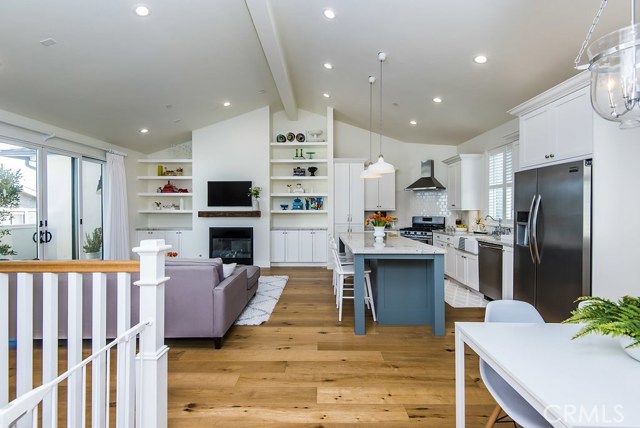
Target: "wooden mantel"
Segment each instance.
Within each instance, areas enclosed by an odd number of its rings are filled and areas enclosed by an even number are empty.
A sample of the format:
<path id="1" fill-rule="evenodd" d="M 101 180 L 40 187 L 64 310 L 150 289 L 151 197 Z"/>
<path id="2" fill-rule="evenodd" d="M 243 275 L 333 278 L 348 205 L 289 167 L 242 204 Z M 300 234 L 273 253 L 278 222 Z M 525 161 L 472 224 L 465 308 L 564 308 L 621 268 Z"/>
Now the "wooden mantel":
<path id="1" fill-rule="evenodd" d="M 261 211 L 257 210 L 258 211 L 198 211 L 198 217 L 261 217 Z"/>

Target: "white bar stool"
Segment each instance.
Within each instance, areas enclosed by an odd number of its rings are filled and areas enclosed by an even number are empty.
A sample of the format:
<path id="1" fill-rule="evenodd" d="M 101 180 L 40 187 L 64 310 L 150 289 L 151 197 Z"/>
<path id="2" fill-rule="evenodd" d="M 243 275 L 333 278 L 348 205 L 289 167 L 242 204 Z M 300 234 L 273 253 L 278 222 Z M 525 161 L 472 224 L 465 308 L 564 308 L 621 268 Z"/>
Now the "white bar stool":
<path id="1" fill-rule="evenodd" d="M 345 279 L 349 277 L 354 277 L 355 272 L 353 265 L 342 265 L 339 260 L 339 255 L 336 247 L 331 248 L 334 259 L 334 273 L 337 278 L 336 297 L 339 313 L 339 321 L 342 321 L 343 301 L 345 299 L 354 299 L 354 295 L 348 296 L 344 296 L 344 291 L 353 291 L 353 288 L 345 288 Z M 371 309 L 373 320 L 377 321 L 372 291 L 370 276 L 370 270 L 366 269 L 364 272 L 365 288 L 365 303 L 367 307 Z"/>

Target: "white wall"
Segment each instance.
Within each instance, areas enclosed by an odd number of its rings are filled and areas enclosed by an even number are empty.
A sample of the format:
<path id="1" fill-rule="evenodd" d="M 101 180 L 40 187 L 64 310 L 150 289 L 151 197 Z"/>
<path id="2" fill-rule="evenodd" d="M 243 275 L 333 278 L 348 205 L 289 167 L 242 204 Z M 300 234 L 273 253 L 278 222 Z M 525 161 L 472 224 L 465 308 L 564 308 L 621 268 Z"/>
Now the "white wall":
<path id="1" fill-rule="evenodd" d="M 434 159 L 435 177 L 446 187 L 447 183 L 447 174 L 446 165 L 441 162 L 445 159 L 454 156 L 457 152 L 456 146 L 444 145 L 410 143 L 384 137 L 382 144 L 382 150 L 385 160 L 396 167 L 396 210 L 395 215 L 399 217 L 399 226 L 409 226 L 411 222 L 411 216 L 425 214 L 437 215 L 438 213 L 428 213 L 416 212 L 417 207 L 421 206 L 416 192 L 408 192 L 403 189 L 420 178 L 421 160 Z M 334 158 L 367 158 L 369 154 L 369 131 L 364 129 L 336 121 L 334 128 Z M 373 133 L 372 158 L 376 160 L 379 153 L 379 135 Z"/>
<path id="2" fill-rule="evenodd" d="M 265 267 L 270 265 L 270 222 L 268 206 L 268 196 L 270 192 L 269 167 L 269 151 L 270 117 L 269 108 L 266 107 L 205 127 L 192 131 L 193 175 L 193 241 L 187 245 L 186 257 L 198 257 L 207 258 L 209 249 L 208 245 L 209 227 L 254 227 L 254 264 Z M 259 186 L 263 188 L 261 200 L 262 217 L 258 218 L 243 217 L 239 218 L 199 218 L 196 212 L 200 210 L 211 210 L 207 205 L 207 182 L 212 180 L 251 180 L 254 186 Z"/>
<path id="3" fill-rule="evenodd" d="M 594 152 L 592 192 L 592 294 L 615 299 L 625 295 L 640 296 L 640 281 L 637 264 L 639 249 L 635 232 L 638 212 L 640 212 L 640 198 L 638 190 L 640 186 L 640 169 L 637 164 L 640 157 L 640 128 L 628 130 L 619 130 L 618 124 L 596 117 L 594 129 Z"/>
<path id="4" fill-rule="evenodd" d="M 459 154 L 468 154 L 472 153 L 481 154 L 492 149 L 502 146 L 508 143 L 505 139 L 506 136 L 519 130 L 519 118 L 515 118 L 510 121 L 496 127 L 465 142 L 457 146 Z"/>

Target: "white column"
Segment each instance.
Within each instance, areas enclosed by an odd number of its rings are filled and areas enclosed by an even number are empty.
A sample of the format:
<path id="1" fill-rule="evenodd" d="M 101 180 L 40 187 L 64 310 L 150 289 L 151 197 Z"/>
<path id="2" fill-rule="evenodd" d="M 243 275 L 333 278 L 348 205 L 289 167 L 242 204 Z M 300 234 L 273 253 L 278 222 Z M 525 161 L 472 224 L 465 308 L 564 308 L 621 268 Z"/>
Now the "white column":
<path id="1" fill-rule="evenodd" d="M 134 283 L 140 287 L 140 322 L 152 322 L 141 333 L 138 361 L 141 380 L 137 412 L 141 428 L 167 428 L 167 392 L 168 348 L 164 343 L 164 284 L 169 278 L 165 277 L 165 252 L 172 247 L 164 244 L 164 240 L 144 240 L 132 251 L 140 255 L 140 280 Z"/>
<path id="2" fill-rule="evenodd" d="M 33 275 L 29 273 L 17 273 L 17 336 L 16 359 L 16 398 L 31 391 L 33 387 Z M 31 411 L 18 422 L 18 427 L 25 427 L 30 426 L 32 415 Z"/>
<path id="3" fill-rule="evenodd" d="M 135 354 L 132 350 L 132 344 L 135 343 L 135 338 L 129 342 L 117 344 L 116 413 L 117 427 L 128 428 L 134 426 L 135 404 Z M 131 275 L 128 273 L 117 273 L 117 336 L 119 337 L 131 327 Z"/>
<path id="4" fill-rule="evenodd" d="M 42 362 L 43 366 L 42 370 L 43 384 L 48 382 L 57 377 L 58 373 L 58 274 L 54 273 L 43 273 L 43 280 L 43 349 Z M 42 424 L 44 428 L 57 426 L 57 388 L 54 388 L 49 396 L 44 398 L 42 408 Z"/>
<path id="5" fill-rule="evenodd" d="M 105 273 L 93 273 L 92 277 L 93 281 L 92 288 L 92 354 L 96 354 L 106 343 L 107 289 L 107 278 Z M 96 358 L 92 364 L 92 428 L 103 428 L 105 425 L 105 410 L 107 395 L 106 386 L 106 355 L 101 355 Z"/>
<path id="6" fill-rule="evenodd" d="M 67 352 L 67 368 L 71 369 L 82 361 L 82 298 L 83 292 L 82 285 L 83 279 L 81 273 L 68 273 L 68 309 Z M 78 372 L 73 374 L 68 378 L 67 385 L 67 426 L 72 427 L 77 427 L 82 426 L 83 404 L 83 384 L 82 373 Z"/>

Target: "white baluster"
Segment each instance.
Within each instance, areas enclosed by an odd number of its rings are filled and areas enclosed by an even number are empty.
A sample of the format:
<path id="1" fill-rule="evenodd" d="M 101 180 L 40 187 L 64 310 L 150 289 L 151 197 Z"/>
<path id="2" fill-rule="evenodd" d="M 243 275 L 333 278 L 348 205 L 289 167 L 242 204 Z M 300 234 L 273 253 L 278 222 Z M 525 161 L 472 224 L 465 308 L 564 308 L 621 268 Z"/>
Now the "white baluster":
<path id="1" fill-rule="evenodd" d="M 135 352 L 126 352 L 129 347 L 129 342 L 117 344 L 116 407 L 117 414 L 116 419 L 118 427 L 133 427 L 134 419 L 135 377 L 133 370 L 135 366 Z M 128 273 L 117 273 L 117 335 L 119 336 L 129 329 L 131 325 L 131 275 Z"/>
<path id="2" fill-rule="evenodd" d="M 20 396 L 31 391 L 33 384 L 33 279 L 33 275 L 28 273 L 17 273 L 17 340 L 16 363 L 16 396 Z M 17 427 L 28 427 L 31 423 L 32 413 L 28 412 L 18 423 Z"/>
<path id="3" fill-rule="evenodd" d="M 140 339 L 140 353 L 137 360 L 140 365 L 140 405 L 137 409 L 142 428 L 167 428 L 167 374 L 168 362 L 167 353 L 169 348 L 164 343 L 164 284 L 169 279 L 165 277 L 165 251 L 172 247 L 164 244 L 164 240 L 144 240 L 132 251 L 140 255 L 140 280 L 134 283 L 140 287 L 140 322 L 153 322 L 142 331 Z"/>
<path id="4" fill-rule="evenodd" d="M 58 376 L 58 275 L 55 273 L 43 273 L 43 342 L 42 346 L 43 350 L 42 358 L 43 366 L 42 371 L 43 383 L 50 381 Z M 57 388 L 54 388 L 49 396 L 45 397 L 43 401 L 42 420 L 42 424 L 45 428 L 57 426 Z"/>
<path id="5" fill-rule="evenodd" d="M 93 273 L 92 296 L 92 354 L 97 353 L 106 343 L 106 324 L 107 290 L 107 278 L 105 273 Z M 92 366 L 92 428 L 105 428 L 105 402 L 106 398 L 105 381 L 105 355 L 100 355 L 93 361 Z"/>
<path id="6" fill-rule="evenodd" d="M 8 354 L 9 350 L 9 332 L 8 328 L 9 322 L 9 286 L 8 288 L 9 275 L 5 273 L 0 273 L 0 408 L 8 403 L 9 382 L 8 384 L 9 372 Z"/>
<path id="7" fill-rule="evenodd" d="M 67 348 L 68 368 L 70 369 L 82 361 L 82 275 L 79 273 L 68 273 L 68 317 Z M 79 427 L 83 422 L 83 381 L 81 373 L 75 373 L 70 376 L 68 380 L 67 413 L 67 426 L 72 427 Z"/>

